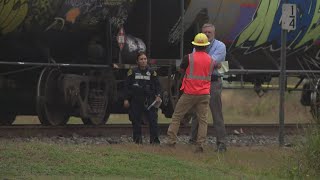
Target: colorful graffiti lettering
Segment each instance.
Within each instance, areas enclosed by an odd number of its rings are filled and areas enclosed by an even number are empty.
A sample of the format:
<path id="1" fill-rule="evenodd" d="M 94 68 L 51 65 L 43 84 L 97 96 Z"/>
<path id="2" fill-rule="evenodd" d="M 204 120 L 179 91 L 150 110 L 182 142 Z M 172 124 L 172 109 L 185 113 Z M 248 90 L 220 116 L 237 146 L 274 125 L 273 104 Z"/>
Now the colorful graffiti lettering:
<path id="1" fill-rule="evenodd" d="M 238 48 L 245 48 L 248 50 L 244 53 L 249 53 L 257 50 L 261 48 L 269 47 L 273 50 L 279 50 L 281 43 L 281 14 L 283 1 L 279 0 L 261 0 L 261 1 L 252 21 L 239 35 L 234 42 L 231 49 Z M 314 0 L 303 1 L 297 0 L 289 0 L 289 3 L 297 4 L 297 27 L 295 31 L 288 32 L 287 44 L 289 51 L 294 51 L 301 48 L 305 48 L 308 49 L 319 36 L 320 32 L 319 20 L 320 16 L 320 1 Z"/>
<path id="2" fill-rule="evenodd" d="M 109 18 L 110 23 L 115 27 L 119 27 L 124 24 L 128 16 L 128 11 L 127 13 L 128 7 L 135 1 L 131 0 L 130 1 L 124 0 L 66 0 L 63 9 L 69 9 L 65 14 L 60 14 L 59 13 L 60 17 L 66 16 L 65 17 L 66 22 L 71 22 L 72 24 L 77 23 L 89 25 L 96 25 L 102 22 L 106 22 L 106 18 Z"/>
<path id="3" fill-rule="evenodd" d="M 0 34 L 6 34 L 13 31 L 14 30 L 22 23 L 26 16 L 28 11 L 28 7 L 27 0 L 0 0 Z"/>
<path id="4" fill-rule="evenodd" d="M 316 4 L 314 8 L 311 12 L 312 12 L 313 10 L 314 14 L 310 13 L 310 11 L 309 10 L 308 14 L 311 18 L 313 14 L 313 16 L 312 20 L 306 33 L 306 34 L 297 46 L 298 48 L 306 43 L 315 41 L 319 36 L 320 32 L 320 25 L 319 27 L 320 21 L 320 1 L 316 1 Z M 313 3 L 315 3 L 314 0 Z"/>
<path id="5" fill-rule="evenodd" d="M 71 11 L 70 9 L 66 15 L 66 21 L 73 23 L 75 23 L 76 19 L 80 14 L 80 9 L 78 8 L 72 8 Z"/>
<path id="6" fill-rule="evenodd" d="M 231 23 L 230 32 L 226 34 L 224 42 L 228 44 L 231 44 L 241 31 L 249 24 L 250 24 L 251 20 L 251 19 L 247 17 L 253 17 L 254 13 L 255 14 L 258 4 L 254 3 L 242 3 L 244 4 L 240 4 L 239 9 L 240 7 L 238 17 L 235 22 Z"/>
<path id="7" fill-rule="evenodd" d="M 29 12 L 25 20 L 25 28 L 28 30 L 36 28 L 43 27 L 43 28 L 48 25 L 54 17 L 54 16 L 63 3 L 64 0 L 33 0 L 31 1 L 29 0 Z"/>
<path id="8" fill-rule="evenodd" d="M 258 46 L 262 44 L 267 41 L 269 33 L 270 33 L 272 26 L 273 21 L 275 17 L 277 6 L 278 8 L 278 3 L 270 3 L 271 0 L 263 0 L 259 6 L 259 8 L 256 13 L 254 21 L 242 32 L 238 39 L 236 46 L 238 46 L 243 43 L 247 40 L 253 42 L 254 46 Z"/>

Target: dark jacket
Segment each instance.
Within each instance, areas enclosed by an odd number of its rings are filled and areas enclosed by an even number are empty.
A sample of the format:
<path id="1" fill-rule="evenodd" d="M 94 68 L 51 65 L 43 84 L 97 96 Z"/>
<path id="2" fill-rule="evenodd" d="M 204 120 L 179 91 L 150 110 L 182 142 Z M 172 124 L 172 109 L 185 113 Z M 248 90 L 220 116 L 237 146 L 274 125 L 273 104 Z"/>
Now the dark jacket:
<path id="1" fill-rule="evenodd" d="M 161 93 L 161 89 L 159 80 L 156 71 L 152 70 L 149 66 L 144 70 L 142 70 L 137 67 L 136 68 L 130 69 L 127 74 L 127 78 L 125 84 L 125 99 L 130 100 L 128 101 L 139 103 L 139 102 L 144 103 L 147 99 L 148 103 L 148 104 L 152 103 L 157 95 L 160 96 Z"/>

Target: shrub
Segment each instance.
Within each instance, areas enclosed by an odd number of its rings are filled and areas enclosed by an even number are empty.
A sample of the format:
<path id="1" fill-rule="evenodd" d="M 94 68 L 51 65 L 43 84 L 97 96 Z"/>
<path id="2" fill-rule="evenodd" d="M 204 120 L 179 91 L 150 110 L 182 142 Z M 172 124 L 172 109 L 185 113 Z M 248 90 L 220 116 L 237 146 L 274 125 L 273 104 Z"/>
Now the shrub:
<path id="1" fill-rule="evenodd" d="M 304 153 L 306 167 L 312 171 L 318 173 L 320 173 L 320 130 L 320 125 L 316 125 L 316 127 L 311 128 L 309 133 L 307 135 L 306 143 L 303 147 L 303 155 Z"/>
<path id="2" fill-rule="evenodd" d="M 319 124 L 315 124 L 315 126 L 311 126 L 307 128 L 307 130 L 305 138 L 296 149 L 297 152 L 294 157 L 290 158 L 288 164 L 288 175 L 292 178 L 296 178 L 301 179 L 309 177 L 310 178 L 315 177 L 319 177 L 320 175 L 320 126 Z"/>
<path id="3" fill-rule="evenodd" d="M 305 136 L 296 148 L 296 154 L 288 159 L 287 168 L 287 174 L 285 174 L 291 178 L 289 179 L 303 179 L 308 178 L 319 177 L 320 175 L 320 124 L 316 122 L 314 124 L 306 128 L 306 131 Z M 297 138 L 297 141 L 299 141 L 299 138 Z"/>

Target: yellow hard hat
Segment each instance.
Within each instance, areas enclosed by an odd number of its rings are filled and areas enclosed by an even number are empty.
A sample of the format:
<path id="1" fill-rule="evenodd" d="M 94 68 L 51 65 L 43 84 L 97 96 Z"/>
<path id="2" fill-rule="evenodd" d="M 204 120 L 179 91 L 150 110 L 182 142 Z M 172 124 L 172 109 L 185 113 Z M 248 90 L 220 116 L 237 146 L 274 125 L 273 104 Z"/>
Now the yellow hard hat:
<path id="1" fill-rule="evenodd" d="M 193 42 L 192 40 L 192 44 L 196 46 L 207 46 L 211 43 L 207 41 L 209 40 L 208 39 L 207 36 L 203 33 L 198 33 L 195 37 Z"/>

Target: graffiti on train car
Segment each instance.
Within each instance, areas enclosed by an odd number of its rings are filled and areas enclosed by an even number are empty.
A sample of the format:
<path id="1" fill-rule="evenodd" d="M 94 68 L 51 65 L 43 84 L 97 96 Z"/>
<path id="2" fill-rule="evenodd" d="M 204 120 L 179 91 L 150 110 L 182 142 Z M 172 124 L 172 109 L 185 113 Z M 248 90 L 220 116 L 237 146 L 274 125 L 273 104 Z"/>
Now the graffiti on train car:
<path id="1" fill-rule="evenodd" d="M 43 26 L 44 27 L 49 25 L 51 20 L 59 9 L 63 3 L 63 0 L 33 0 L 31 1 L 29 0 L 29 5 L 28 9 L 29 11 L 27 17 L 25 18 L 24 27 L 28 30 L 35 29 L 39 31 L 43 30 Z"/>
<path id="2" fill-rule="evenodd" d="M 186 31 L 196 23 L 201 24 L 206 21 L 214 23 L 218 28 L 217 30 L 219 39 L 223 40 L 227 45 L 231 45 L 230 51 L 242 49 L 244 54 L 252 53 L 262 48 L 269 48 L 270 51 L 279 51 L 281 44 L 281 17 L 283 0 L 229 0 L 221 1 L 199 0 L 189 0 L 186 9 L 184 16 L 184 30 Z M 302 49 L 307 50 L 319 38 L 320 30 L 320 1 L 316 0 L 300 1 L 302 0 L 289 0 L 288 3 L 297 4 L 297 27 L 295 31 L 290 31 L 288 34 L 287 42 L 289 53 L 293 53 Z M 181 31 L 181 18 L 179 18 L 174 26 L 170 29 L 168 40 L 169 43 L 177 43 L 180 37 L 179 35 Z M 199 22 L 200 19 L 204 22 Z M 203 18 L 198 18 L 200 16 Z"/>
<path id="3" fill-rule="evenodd" d="M 106 0 L 78 0 L 80 1 L 72 0 L 67 0 L 65 4 L 65 9 L 69 9 L 65 16 L 66 17 L 66 21 L 74 23 L 78 15 L 80 20 L 81 19 L 80 23 L 84 24 L 95 25 L 99 23 L 100 22 L 106 22 L 106 17 L 111 17 L 112 15 L 112 18 L 110 18 L 111 24 L 116 24 L 117 27 L 123 24 L 127 18 L 128 14 L 126 10 L 127 9 L 122 7 L 126 6 L 127 1 L 125 0 L 110 0 L 112 1 Z M 117 9 L 115 12 L 111 9 Z M 130 0 L 129 3 L 133 2 L 134 1 Z M 111 7 L 116 6 L 120 8 Z"/>
<path id="4" fill-rule="evenodd" d="M 250 21 L 260 1 L 261 0 L 219 0 L 215 1 L 209 0 L 189 0 L 186 4 L 186 9 L 184 15 L 184 30 L 186 31 L 192 27 L 195 23 L 199 25 L 206 22 L 210 22 L 214 24 L 218 27 L 218 34 L 219 38 L 228 44 L 232 43 L 236 36 L 252 21 Z M 181 30 L 181 18 L 179 18 L 175 25 L 171 29 L 169 34 L 168 43 L 176 43 L 179 41 Z"/>
<path id="5" fill-rule="evenodd" d="M 66 0 L 66 4 L 68 4 L 74 6 L 80 7 L 81 6 L 87 6 L 88 8 L 93 5 L 94 6 L 100 7 L 107 6 L 117 6 L 122 4 L 122 3 L 127 0 Z M 131 3 L 132 0 L 130 0 Z"/>
<path id="6" fill-rule="evenodd" d="M 262 0 L 257 8 L 252 20 L 247 26 L 239 35 L 236 39 L 231 49 L 238 48 L 243 48 L 247 50 L 243 53 L 251 53 L 261 48 L 265 48 L 269 47 L 271 51 L 276 51 L 280 49 L 281 45 L 281 8 L 284 1 L 276 0 Z M 297 4 L 297 26 L 296 30 L 288 32 L 287 40 L 288 50 L 292 52 L 296 51 L 302 48 L 308 49 L 318 38 L 320 33 L 319 19 L 320 15 L 320 1 L 315 0 L 305 1 L 294 0 L 290 0 L 289 3 Z"/>
<path id="7" fill-rule="evenodd" d="M 135 0 L 76 0 L 78 1 L 72 0 L 67 0 L 61 7 L 57 16 L 51 21 L 52 23 L 45 30 L 54 29 L 63 29 L 65 24 L 69 23 L 72 24 L 79 24 L 85 26 L 89 25 L 90 26 L 94 26 L 100 23 L 105 23 L 108 21 L 115 27 L 119 27 L 124 24 L 128 16 L 128 9 Z"/>
<path id="8" fill-rule="evenodd" d="M 67 23 L 74 24 L 76 23 L 84 25 L 96 25 L 99 23 L 105 23 L 107 18 L 114 27 L 119 27 L 124 24 L 128 16 L 128 9 L 135 0 L 61 0 L 0 0 L 0 34 L 6 34 L 13 31 L 23 24 L 23 27 L 27 30 L 46 31 L 50 29 L 62 30 Z"/>
<path id="9" fill-rule="evenodd" d="M 66 0 L 65 4 L 73 7 L 77 7 L 81 9 L 86 13 L 91 12 L 99 8 L 102 8 L 108 6 L 118 6 L 127 1 L 125 0 Z M 128 1 L 131 2 L 132 2 L 132 0 Z"/>
<path id="10" fill-rule="evenodd" d="M 12 31 L 18 27 L 23 21 L 27 14 L 28 10 L 28 1 L 26 0 L 16 0 L 18 1 L 10 0 L 0 0 L 0 34 L 5 34 Z"/>
<path id="11" fill-rule="evenodd" d="M 35 27 L 39 27 L 47 25 L 57 10 L 63 2 L 63 0 L 6 0 L 0 0 L 0 34 L 6 34 L 15 30 L 20 24 L 25 24 L 24 28 L 31 29 Z"/>

